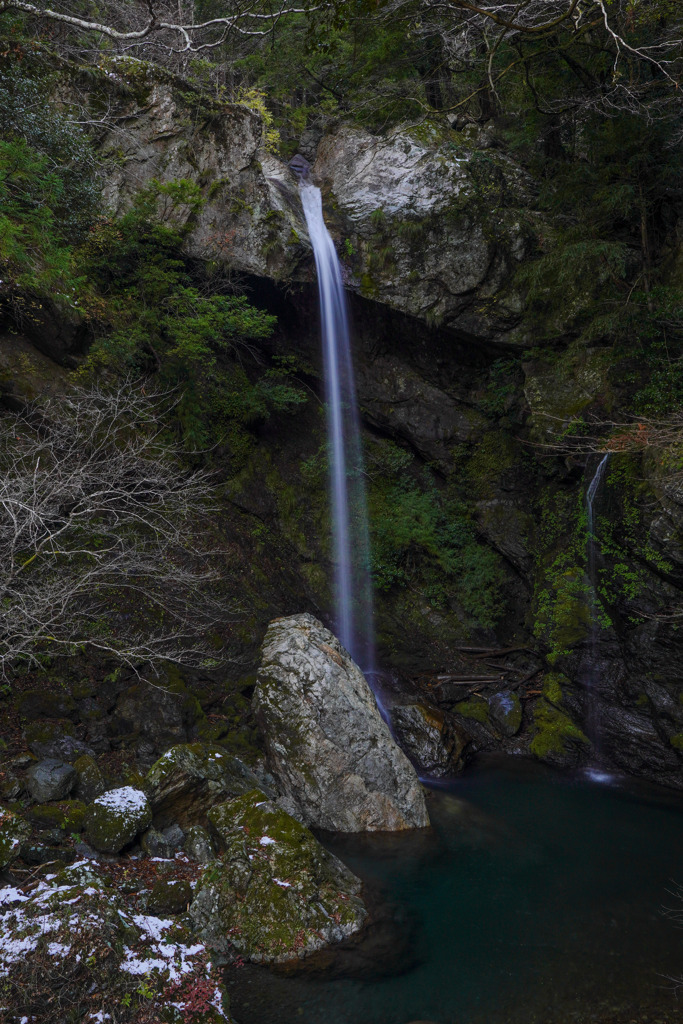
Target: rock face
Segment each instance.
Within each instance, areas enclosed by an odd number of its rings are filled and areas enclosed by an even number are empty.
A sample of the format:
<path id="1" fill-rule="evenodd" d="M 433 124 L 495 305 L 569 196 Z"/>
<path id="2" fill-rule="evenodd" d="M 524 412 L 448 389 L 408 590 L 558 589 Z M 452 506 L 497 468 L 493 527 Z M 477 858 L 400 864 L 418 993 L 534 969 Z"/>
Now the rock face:
<path id="1" fill-rule="evenodd" d="M 361 883 L 340 861 L 321 846 L 307 828 L 267 800 L 262 792 L 256 790 L 214 808 L 209 813 L 211 824 L 223 848 L 221 859 L 207 868 L 198 884 L 190 915 L 201 938 L 214 950 L 224 952 L 233 947 L 253 962 L 281 962 L 302 957 L 354 933 L 362 927 L 366 913 L 360 894 Z"/>
<path id="2" fill-rule="evenodd" d="M 417 828 L 429 825 L 423 790 L 410 762 L 395 743 L 377 708 L 376 703 L 363 675 L 336 638 L 309 613 L 272 621 L 265 637 L 254 699 L 254 710 L 265 737 L 269 768 L 280 788 L 282 805 L 309 825 L 336 831 L 375 831 Z"/>
<path id="3" fill-rule="evenodd" d="M 501 295 L 517 262 L 525 257 L 533 234 L 528 213 L 530 185 L 522 169 L 488 141 L 461 133 L 448 138 L 419 139 L 403 132 L 383 138 L 347 125 L 325 136 L 318 146 L 312 175 L 330 197 L 333 233 L 351 241 L 355 256 L 345 261 L 348 287 L 413 316 L 439 321 L 474 336 L 497 340 L 518 321 L 523 303 L 514 293 Z M 126 132 L 113 131 L 100 142 L 103 157 L 112 156 L 105 185 L 105 201 L 116 214 L 127 208 L 134 193 L 154 179 L 164 182 L 185 179 L 199 184 L 206 202 L 199 213 L 180 209 L 178 219 L 188 224 L 187 250 L 198 258 L 224 262 L 242 273 L 283 280 L 311 280 L 312 261 L 294 178 L 287 165 L 268 151 L 262 117 L 244 104 L 214 104 L 170 83 L 137 75 L 134 88 L 125 88 L 124 69 L 101 88 L 112 88 L 109 102 L 126 124 Z"/>
<path id="4" fill-rule="evenodd" d="M 342 221 L 344 232 L 358 242 L 359 263 L 349 283 L 366 295 L 415 316 L 434 319 L 471 334 L 494 340 L 518 319 L 522 307 L 518 297 L 500 295 L 516 263 L 525 257 L 531 233 L 520 219 L 518 207 L 525 205 L 528 182 L 522 170 L 504 155 L 490 149 L 483 161 L 476 140 L 461 138 L 444 144 L 435 139 L 429 144 L 403 133 L 380 137 L 347 125 L 321 141 L 313 171 L 314 177 L 333 194 L 337 217 Z M 495 311 L 486 308 L 486 299 L 497 292 Z"/>
<path id="5" fill-rule="evenodd" d="M 395 707 L 392 711 L 392 722 L 397 738 L 415 766 L 422 773 L 435 777 L 441 777 L 455 773 L 463 767 L 465 751 L 471 739 L 468 733 L 449 715 L 438 709 L 421 704 L 412 704 Z"/>
<path id="6" fill-rule="evenodd" d="M 140 790 L 125 786 L 105 793 L 94 801 L 88 810 L 85 823 L 87 839 L 94 848 L 103 852 L 117 853 L 132 841 L 136 836 L 150 825 L 152 818 L 151 808 L 145 794 Z"/>

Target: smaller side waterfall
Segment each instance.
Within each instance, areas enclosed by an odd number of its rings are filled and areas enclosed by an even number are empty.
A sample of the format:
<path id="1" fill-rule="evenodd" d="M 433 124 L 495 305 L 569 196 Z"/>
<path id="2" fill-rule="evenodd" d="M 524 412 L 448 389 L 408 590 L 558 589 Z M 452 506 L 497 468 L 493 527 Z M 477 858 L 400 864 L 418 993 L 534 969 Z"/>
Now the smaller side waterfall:
<path id="1" fill-rule="evenodd" d="M 592 647 L 594 651 L 597 639 L 598 625 L 597 615 L 598 611 L 597 592 L 597 564 L 596 560 L 598 544 L 595 532 L 594 503 L 603 480 L 610 454 L 606 453 L 602 458 L 588 488 L 586 496 L 588 541 L 588 570 L 591 589 L 591 615 Z"/>
<path id="2" fill-rule="evenodd" d="M 330 490 L 335 578 L 335 628 L 340 640 L 373 684 L 374 666 L 374 633 L 368 526 L 364 472 L 358 411 L 346 301 L 340 265 L 332 239 L 324 222 L 321 191 L 308 180 L 308 167 L 301 157 L 299 163 L 290 165 L 300 178 L 300 194 L 316 264 L 319 291 L 328 430 Z"/>
<path id="3" fill-rule="evenodd" d="M 587 525 L 587 561 L 590 590 L 590 631 L 589 662 L 587 676 L 587 698 L 588 706 L 586 720 L 595 751 L 599 754 L 600 726 L 594 692 L 595 675 L 597 666 L 598 640 L 600 629 L 599 617 L 598 584 L 597 564 L 598 544 L 595 528 L 594 504 L 605 475 L 610 453 L 606 453 L 602 458 L 597 467 L 586 493 Z M 592 770 L 588 773 L 598 781 L 604 781 L 596 771 Z"/>

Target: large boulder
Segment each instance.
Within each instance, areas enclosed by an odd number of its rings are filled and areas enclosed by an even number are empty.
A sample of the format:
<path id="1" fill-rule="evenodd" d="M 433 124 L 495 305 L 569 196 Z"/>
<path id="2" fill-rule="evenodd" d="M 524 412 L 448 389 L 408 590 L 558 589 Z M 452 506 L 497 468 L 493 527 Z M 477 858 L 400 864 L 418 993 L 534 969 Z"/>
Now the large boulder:
<path id="1" fill-rule="evenodd" d="M 325 850 L 306 827 L 269 801 L 261 791 L 256 790 L 211 809 L 209 819 L 223 849 L 221 859 L 207 866 L 197 886 L 189 913 L 201 939 L 217 952 L 226 952 L 232 948 L 253 962 L 284 962 L 302 957 L 356 933 L 362 926 L 367 915 L 360 894 L 361 881 L 334 856 Z"/>
<path id="2" fill-rule="evenodd" d="M 152 820 L 152 812 L 146 796 L 141 790 L 128 786 L 124 786 L 107 792 L 96 799 L 88 809 L 85 821 L 85 828 L 88 841 L 97 850 L 104 852 L 117 853 L 150 825 Z"/>
<path id="3" fill-rule="evenodd" d="M 214 805 L 258 787 L 259 782 L 246 766 L 217 745 L 195 743 L 176 745 L 166 752 L 150 769 L 145 780 L 145 787 L 149 797 L 156 827 L 162 828 L 175 822 L 180 824 L 183 828 L 205 823 L 207 811 Z"/>
<path id="4" fill-rule="evenodd" d="M 429 824 L 423 789 L 411 764 L 393 739 L 363 674 L 333 634 L 308 613 L 272 621 L 265 637 L 253 705 L 266 742 L 268 766 L 279 787 L 282 806 L 309 825 L 336 831 L 386 831 L 425 827 Z"/>
<path id="5" fill-rule="evenodd" d="M 453 718 L 444 711 L 421 704 L 409 704 L 396 707 L 392 712 L 392 722 L 396 736 L 418 771 L 433 777 L 441 777 L 454 774 L 464 767 L 464 756 L 471 737 Z"/>

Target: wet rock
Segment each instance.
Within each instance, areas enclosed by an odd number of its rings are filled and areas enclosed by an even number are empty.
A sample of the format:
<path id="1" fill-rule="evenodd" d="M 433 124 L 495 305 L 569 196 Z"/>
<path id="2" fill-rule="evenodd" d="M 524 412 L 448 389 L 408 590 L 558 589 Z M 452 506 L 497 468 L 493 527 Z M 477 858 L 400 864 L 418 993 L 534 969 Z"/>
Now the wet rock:
<path id="1" fill-rule="evenodd" d="M 188 830 L 185 836 L 184 851 L 188 857 L 201 864 L 206 864 L 215 858 L 215 852 L 212 840 L 207 830 L 200 826 L 192 826 Z"/>
<path id="2" fill-rule="evenodd" d="M 210 810 L 209 818 L 222 846 L 221 859 L 206 868 L 197 886 L 189 913 L 202 939 L 216 952 L 225 952 L 232 946 L 253 962 L 283 962 L 302 957 L 357 932 L 365 921 L 366 913 L 360 894 L 361 883 L 338 859 L 325 850 L 306 827 L 269 801 L 262 792 L 255 790 Z"/>
<path id="3" fill-rule="evenodd" d="M 76 784 L 77 778 L 77 773 L 73 766 L 60 760 L 50 758 L 30 767 L 26 773 L 26 785 L 32 799 L 38 803 L 43 803 L 60 800 L 67 797 Z"/>
<path id="4" fill-rule="evenodd" d="M 206 822 L 206 813 L 212 806 L 260 785 L 255 776 L 239 759 L 232 757 L 222 748 L 216 745 L 195 743 L 173 746 L 150 769 L 145 780 L 145 788 L 149 795 L 156 827 L 160 828 L 178 822 L 182 828 Z"/>
<path id="5" fill-rule="evenodd" d="M 393 354 L 374 357 L 369 365 L 361 363 L 358 369 L 357 382 L 365 419 L 375 427 L 397 439 L 409 442 L 426 460 L 450 462 L 448 445 L 476 440 L 481 433 L 485 422 L 484 417 L 470 407 L 458 404 L 453 398 L 427 381 Z"/>
<path id="6" fill-rule="evenodd" d="M 453 718 L 443 711 L 420 704 L 396 706 L 392 711 L 392 721 L 397 740 L 419 772 L 436 777 L 454 774 L 463 768 L 466 748 L 470 742 L 470 736 Z"/>
<path id="7" fill-rule="evenodd" d="M 504 736 L 512 737 L 519 731 L 522 721 L 522 707 L 520 699 L 514 691 L 506 690 L 497 693 L 489 698 L 489 715 L 492 723 Z"/>
<path id="8" fill-rule="evenodd" d="M 309 613 L 272 621 L 265 636 L 254 698 L 254 709 L 265 738 L 268 767 L 278 784 L 282 806 L 308 824 L 336 831 L 368 831 L 419 828 L 429 824 L 423 789 L 410 762 L 397 746 L 381 716 L 365 678 L 338 640 Z"/>
<path id="9" fill-rule="evenodd" d="M 88 809 L 85 821 L 86 839 L 96 849 L 104 852 L 117 853 L 150 825 L 152 818 L 152 811 L 146 796 L 141 790 L 127 786 L 108 791 L 94 801 Z"/>
<path id="10" fill-rule="evenodd" d="M 17 815 L 6 809 L 0 809 L 0 869 L 7 867 L 20 855 L 22 843 L 27 840 L 31 830 L 27 823 Z"/>

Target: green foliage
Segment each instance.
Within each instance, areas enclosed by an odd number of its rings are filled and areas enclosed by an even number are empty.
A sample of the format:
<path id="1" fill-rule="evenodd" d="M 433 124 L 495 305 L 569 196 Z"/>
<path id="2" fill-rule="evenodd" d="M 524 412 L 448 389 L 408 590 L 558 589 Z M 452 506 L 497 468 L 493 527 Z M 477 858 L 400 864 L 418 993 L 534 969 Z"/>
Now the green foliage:
<path id="1" fill-rule="evenodd" d="M 68 305 L 76 305 L 84 282 L 73 269 L 71 246 L 94 218 L 98 197 L 94 174 L 94 157 L 87 137 L 68 117 L 46 101 L 45 90 L 50 88 L 50 81 L 36 82 L 27 77 L 15 66 L 3 67 L 0 77 L 0 269 L 4 291 L 22 289 L 38 296 L 49 295 Z"/>
<path id="2" fill-rule="evenodd" d="M 411 456 L 390 442 L 385 442 L 370 452 L 369 468 L 371 480 L 369 495 L 372 551 L 372 568 L 375 585 L 381 591 L 414 585 L 416 577 L 421 580 L 421 588 L 434 606 L 447 606 L 453 598 L 477 624 L 490 629 L 502 612 L 502 572 L 498 557 L 491 549 L 477 542 L 474 526 L 463 503 L 437 487 L 428 469 L 415 477 L 410 470 Z"/>
<path id="3" fill-rule="evenodd" d="M 199 447 L 221 437 L 233 422 L 249 425 L 267 419 L 272 412 L 288 412 L 306 400 L 304 393 L 293 381 L 295 371 L 289 361 L 276 362 L 252 380 L 244 363 L 253 362 L 251 344 L 265 341 L 271 336 L 276 319 L 251 305 L 245 297 L 212 290 L 211 283 L 194 280 L 183 253 L 183 240 L 188 228 L 204 201 L 196 184 L 183 180 L 165 184 L 154 181 L 138 194 L 131 209 L 117 221 L 101 221 L 78 252 L 78 266 L 94 284 L 102 300 L 91 307 L 92 316 L 100 318 L 99 336 L 87 361 L 90 372 L 107 368 L 126 374 L 156 373 L 162 385 L 183 390 L 177 411 L 187 442 Z"/>
<path id="4" fill-rule="evenodd" d="M 536 582 L 534 596 L 534 635 L 546 645 L 548 663 L 554 664 L 585 638 L 590 628 L 591 620 L 591 590 L 585 571 L 587 544 L 587 523 L 583 494 L 577 499 L 560 492 L 544 494 L 541 501 Z"/>

